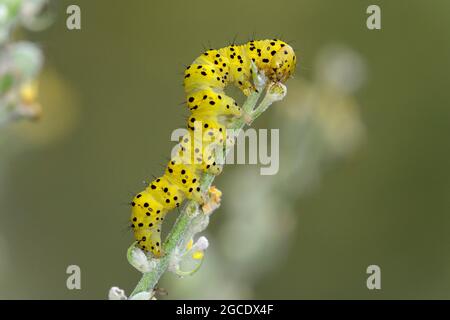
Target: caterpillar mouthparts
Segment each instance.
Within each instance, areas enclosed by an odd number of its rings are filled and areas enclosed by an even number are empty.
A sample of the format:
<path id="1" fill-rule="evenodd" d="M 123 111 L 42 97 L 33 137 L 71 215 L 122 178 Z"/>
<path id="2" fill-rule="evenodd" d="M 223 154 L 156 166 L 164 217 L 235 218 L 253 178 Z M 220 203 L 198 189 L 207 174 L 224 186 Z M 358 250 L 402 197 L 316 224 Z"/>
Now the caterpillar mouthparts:
<path id="1" fill-rule="evenodd" d="M 246 96 L 256 90 L 252 80 L 252 64 L 269 79 L 273 82 L 285 82 L 293 73 L 296 67 L 296 58 L 294 50 L 286 43 L 278 39 L 267 40 L 251 41 L 242 45 L 231 45 L 225 48 L 208 50 L 195 59 L 191 65 L 186 68 L 184 75 L 184 85 L 187 106 L 191 112 L 187 125 L 189 132 L 181 138 L 177 148 L 177 153 L 170 161 L 163 175 L 155 180 L 144 190 L 138 193 L 131 202 L 131 227 L 139 247 L 145 251 L 149 251 L 156 257 L 161 256 L 161 229 L 164 218 L 169 211 L 180 206 L 185 199 L 192 199 L 203 205 L 203 195 L 200 188 L 200 181 L 204 172 L 216 175 L 221 173 L 222 167 L 216 162 L 216 150 L 223 150 L 226 140 L 226 130 L 232 121 L 244 114 L 233 98 L 226 95 L 224 91 L 225 87 L 231 84 L 236 85 Z"/>

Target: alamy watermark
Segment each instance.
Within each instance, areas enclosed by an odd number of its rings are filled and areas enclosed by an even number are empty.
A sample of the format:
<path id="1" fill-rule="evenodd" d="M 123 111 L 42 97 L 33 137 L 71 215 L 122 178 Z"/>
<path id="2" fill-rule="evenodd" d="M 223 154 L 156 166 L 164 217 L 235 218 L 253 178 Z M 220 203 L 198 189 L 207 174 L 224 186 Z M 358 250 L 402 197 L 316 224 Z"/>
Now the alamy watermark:
<path id="1" fill-rule="evenodd" d="M 369 30 L 380 30 L 381 28 L 381 8 L 377 5 L 369 5 L 366 10 L 366 13 L 369 14 L 369 15 L 366 21 L 366 25 Z"/>
<path id="2" fill-rule="evenodd" d="M 75 290 L 80 290 L 81 288 L 81 270 L 79 266 L 77 265 L 69 265 L 66 270 L 66 274 L 70 275 L 67 277 L 66 284 L 67 289 L 72 290 L 77 289 Z"/>
<path id="3" fill-rule="evenodd" d="M 377 265 L 369 265 L 366 270 L 366 273 L 370 275 L 369 276 L 366 281 L 366 285 L 369 290 L 373 290 L 375 289 L 380 290 L 381 288 L 381 268 Z"/>
<path id="4" fill-rule="evenodd" d="M 66 10 L 66 13 L 69 15 L 66 20 L 66 25 L 67 29 L 72 30 L 80 30 L 81 28 L 81 10 L 79 6 L 77 5 L 69 5 Z"/>
<path id="5" fill-rule="evenodd" d="M 226 164 L 262 164 L 260 171 L 261 175 L 274 175 L 278 173 L 279 169 L 279 129 L 270 129 L 270 136 L 267 129 L 259 129 L 249 128 L 245 130 L 226 129 L 224 132 L 220 129 L 205 128 L 199 120 L 194 123 L 195 132 L 191 135 L 188 129 L 182 128 L 176 129 L 172 132 L 171 141 L 179 141 L 179 143 L 172 149 L 171 158 L 182 157 L 182 162 L 186 164 L 195 164 L 208 163 L 212 157 L 214 164 L 222 166 Z M 223 154 L 226 149 L 228 154 Z"/>

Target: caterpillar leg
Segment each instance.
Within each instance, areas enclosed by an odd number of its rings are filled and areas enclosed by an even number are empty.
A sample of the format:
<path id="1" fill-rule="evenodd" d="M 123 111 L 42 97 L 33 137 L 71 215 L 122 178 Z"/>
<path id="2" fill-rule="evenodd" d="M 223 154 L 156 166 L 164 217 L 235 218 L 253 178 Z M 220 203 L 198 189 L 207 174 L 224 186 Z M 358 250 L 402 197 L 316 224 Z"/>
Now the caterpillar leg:
<path id="1" fill-rule="evenodd" d="M 152 193 L 151 189 L 146 189 L 135 196 L 131 204 L 132 206 L 131 219 L 132 223 L 131 226 L 134 232 L 134 235 L 139 247 L 143 250 L 152 252 L 153 255 L 160 256 L 161 252 L 161 226 L 165 216 L 168 211 L 162 203 L 156 199 Z"/>
<path id="2" fill-rule="evenodd" d="M 137 239 L 137 244 L 142 250 L 151 252 L 155 257 L 159 257 L 162 255 L 161 244 L 161 227 L 162 223 L 160 223 L 155 225 L 151 228 L 144 228 L 139 230 L 135 232 L 135 239 Z"/>

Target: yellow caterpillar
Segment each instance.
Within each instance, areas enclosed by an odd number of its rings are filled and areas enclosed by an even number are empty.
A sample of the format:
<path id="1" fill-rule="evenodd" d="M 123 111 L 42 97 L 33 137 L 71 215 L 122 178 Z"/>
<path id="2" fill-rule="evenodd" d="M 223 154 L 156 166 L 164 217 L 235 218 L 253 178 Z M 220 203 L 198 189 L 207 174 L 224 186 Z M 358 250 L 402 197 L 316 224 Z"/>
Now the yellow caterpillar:
<path id="1" fill-rule="evenodd" d="M 252 63 L 272 81 L 285 82 L 295 70 L 296 64 L 296 57 L 292 48 L 280 39 L 252 41 L 243 45 L 233 45 L 217 50 L 208 50 L 194 60 L 192 64 L 186 68 L 184 76 L 184 85 L 188 109 L 192 112 L 187 124 L 189 133 L 182 137 L 178 146 L 178 152 L 170 161 L 164 174 L 152 182 L 147 188 L 136 195 L 132 201 L 131 224 L 136 239 L 140 248 L 151 252 L 158 258 L 161 254 L 161 226 L 167 212 L 181 205 L 184 199 L 193 199 L 201 204 L 204 200 L 200 187 L 200 181 L 204 171 L 216 175 L 221 172 L 221 166 L 216 163 L 215 155 L 212 147 L 219 146 L 223 147 L 226 139 L 225 133 L 231 121 L 242 116 L 242 111 L 234 99 L 226 95 L 223 89 L 230 84 L 235 84 L 246 96 L 256 90 L 252 80 Z M 198 137 L 198 132 L 202 132 Z"/>

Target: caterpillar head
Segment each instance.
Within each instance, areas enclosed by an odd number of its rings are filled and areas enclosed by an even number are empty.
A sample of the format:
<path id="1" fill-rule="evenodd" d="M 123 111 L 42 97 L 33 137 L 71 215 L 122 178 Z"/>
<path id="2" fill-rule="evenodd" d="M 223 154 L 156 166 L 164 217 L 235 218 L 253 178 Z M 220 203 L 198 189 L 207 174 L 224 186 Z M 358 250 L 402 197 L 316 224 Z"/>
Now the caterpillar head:
<path id="1" fill-rule="evenodd" d="M 269 78 L 273 81 L 286 82 L 289 77 L 294 73 L 296 66 L 296 56 L 294 51 L 292 47 L 286 44 L 280 48 L 271 59 L 270 64 Z"/>

